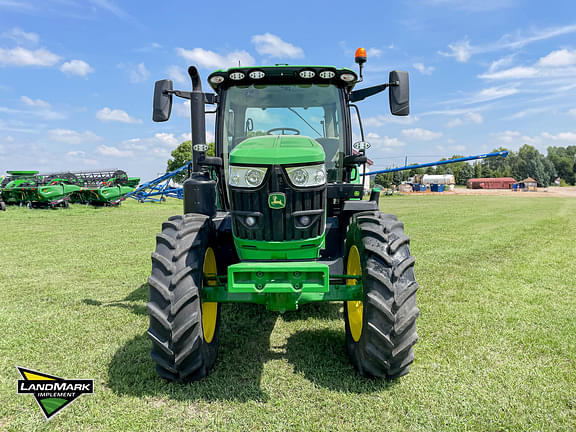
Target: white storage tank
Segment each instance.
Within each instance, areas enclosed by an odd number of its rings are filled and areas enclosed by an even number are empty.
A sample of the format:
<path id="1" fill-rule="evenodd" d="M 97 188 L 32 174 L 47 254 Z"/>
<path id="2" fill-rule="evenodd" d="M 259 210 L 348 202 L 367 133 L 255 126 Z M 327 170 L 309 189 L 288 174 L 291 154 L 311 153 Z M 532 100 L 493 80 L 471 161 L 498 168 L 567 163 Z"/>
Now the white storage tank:
<path id="1" fill-rule="evenodd" d="M 455 179 L 453 174 L 433 175 L 425 174 L 422 179 L 422 184 L 428 185 L 433 184 L 454 185 L 455 183 Z"/>

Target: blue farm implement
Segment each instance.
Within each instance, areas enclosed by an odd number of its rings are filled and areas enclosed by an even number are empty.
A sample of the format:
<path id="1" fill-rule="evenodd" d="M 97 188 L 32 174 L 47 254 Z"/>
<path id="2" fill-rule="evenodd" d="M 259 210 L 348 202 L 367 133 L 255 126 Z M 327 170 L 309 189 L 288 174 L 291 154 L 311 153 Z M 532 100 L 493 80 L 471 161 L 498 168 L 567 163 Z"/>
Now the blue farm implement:
<path id="1" fill-rule="evenodd" d="M 436 166 L 454 163 L 487 158 L 502 156 L 503 157 L 507 157 L 509 153 L 508 151 L 499 151 L 490 153 L 470 156 L 459 158 L 426 163 L 413 165 L 409 165 L 401 167 L 390 168 L 367 173 L 368 176 L 387 173 L 410 170 L 415 169 L 427 167 Z"/>
<path id="2" fill-rule="evenodd" d="M 143 184 L 133 191 L 123 196 L 123 199 L 131 198 L 135 199 L 139 202 L 162 202 L 168 197 L 180 199 L 183 199 L 183 188 L 178 186 L 174 186 L 173 179 L 176 175 L 186 170 L 190 170 L 192 163 L 191 161 L 175 170 L 167 173 L 155 179 Z"/>

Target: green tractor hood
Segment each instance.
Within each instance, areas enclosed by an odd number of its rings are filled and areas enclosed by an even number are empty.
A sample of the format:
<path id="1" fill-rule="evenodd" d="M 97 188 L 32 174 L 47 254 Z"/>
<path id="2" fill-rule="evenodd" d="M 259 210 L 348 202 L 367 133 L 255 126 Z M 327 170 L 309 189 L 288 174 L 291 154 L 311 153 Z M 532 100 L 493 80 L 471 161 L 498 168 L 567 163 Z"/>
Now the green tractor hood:
<path id="1" fill-rule="evenodd" d="M 238 144 L 230 153 L 230 164 L 236 164 L 259 165 L 287 165 L 285 164 L 323 163 L 325 158 L 325 153 L 323 148 L 318 142 L 311 138 L 306 136 L 292 135 L 268 135 L 249 138 Z"/>

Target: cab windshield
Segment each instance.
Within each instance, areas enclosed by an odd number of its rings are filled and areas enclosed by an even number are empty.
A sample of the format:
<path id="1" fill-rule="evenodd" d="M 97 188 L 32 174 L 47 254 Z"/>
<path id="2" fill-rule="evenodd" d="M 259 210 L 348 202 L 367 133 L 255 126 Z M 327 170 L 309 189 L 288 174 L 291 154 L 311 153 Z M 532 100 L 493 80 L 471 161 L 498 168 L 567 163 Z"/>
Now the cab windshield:
<path id="1" fill-rule="evenodd" d="M 325 84 L 307 84 L 305 85 L 256 85 L 231 87 L 227 90 L 222 120 L 222 129 L 223 155 L 227 172 L 227 166 L 230 152 L 234 147 L 247 138 L 264 135 L 301 135 L 313 138 L 323 147 L 326 155 L 325 161 L 329 182 L 341 181 L 344 152 L 344 140 L 342 128 L 342 111 L 339 90 L 336 86 Z"/>

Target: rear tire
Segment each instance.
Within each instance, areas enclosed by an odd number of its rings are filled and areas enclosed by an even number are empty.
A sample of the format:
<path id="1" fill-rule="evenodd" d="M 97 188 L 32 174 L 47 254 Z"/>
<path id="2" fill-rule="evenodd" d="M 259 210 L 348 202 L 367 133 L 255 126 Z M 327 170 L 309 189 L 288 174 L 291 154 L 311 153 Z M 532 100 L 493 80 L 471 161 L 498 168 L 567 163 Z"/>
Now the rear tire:
<path id="1" fill-rule="evenodd" d="M 353 216 L 347 235 L 346 243 L 348 271 L 352 268 L 358 268 L 362 275 L 363 291 L 363 299 L 361 303 L 353 302 L 344 302 L 347 349 L 352 363 L 361 375 L 367 377 L 395 379 L 407 374 L 414 359 L 413 347 L 417 340 L 416 323 L 419 311 L 416 305 L 416 293 L 418 286 L 414 277 L 414 259 L 410 254 L 408 237 L 404 234 L 403 225 L 395 216 L 378 212 L 365 212 Z M 359 265 L 354 266 L 354 259 L 359 260 Z M 359 259 L 353 257 L 359 254 Z"/>
<path id="2" fill-rule="evenodd" d="M 156 250 L 152 255 L 152 273 L 148 281 L 150 288 L 150 295 L 147 307 L 150 319 L 148 335 L 152 342 L 151 358 L 156 362 L 156 369 L 159 375 L 168 380 L 195 381 L 208 375 L 216 360 L 219 343 L 220 305 L 212 303 L 202 304 L 200 293 L 203 282 L 205 260 L 213 260 L 209 256 L 211 248 L 214 244 L 214 229 L 209 217 L 197 214 L 188 214 L 183 216 L 174 216 L 163 224 L 162 233 L 157 236 Z M 202 319 L 204 305 L 207 315 L 212 317 L 208 325 Z M 203 325 L 207 325 L 206 334 Z"/>

